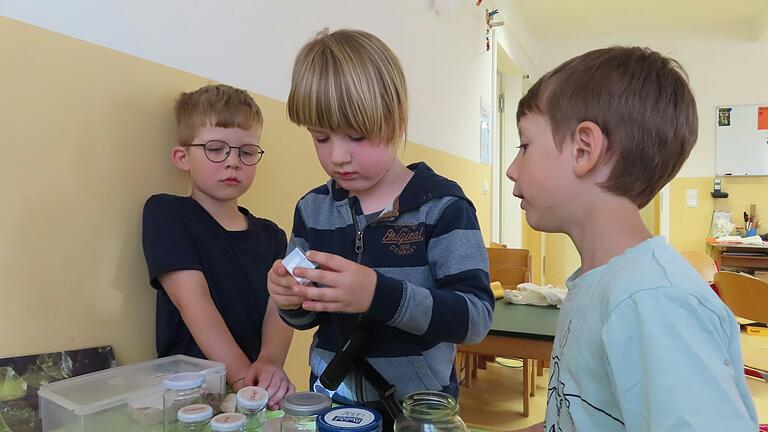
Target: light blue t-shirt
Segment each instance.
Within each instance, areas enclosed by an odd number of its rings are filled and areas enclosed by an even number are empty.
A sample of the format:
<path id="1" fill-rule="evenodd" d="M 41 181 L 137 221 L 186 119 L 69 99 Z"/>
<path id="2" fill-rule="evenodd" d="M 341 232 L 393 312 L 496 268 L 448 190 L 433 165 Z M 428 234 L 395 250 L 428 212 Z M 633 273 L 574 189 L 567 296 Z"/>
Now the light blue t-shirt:
<path id="1" fill-rule="evenodd" d="M 546 431 L 670 431 L 755 432 L 758 427 L 755 409 L 744 378 L 738 325 L 728 309 L 689 264 L 661 237 L 647 240 L 611 259 L 608 263 L 581 276 L 576 271 L 567 282 L 569 291 L 560 313 L 553 350 L 547 396 Z"/>

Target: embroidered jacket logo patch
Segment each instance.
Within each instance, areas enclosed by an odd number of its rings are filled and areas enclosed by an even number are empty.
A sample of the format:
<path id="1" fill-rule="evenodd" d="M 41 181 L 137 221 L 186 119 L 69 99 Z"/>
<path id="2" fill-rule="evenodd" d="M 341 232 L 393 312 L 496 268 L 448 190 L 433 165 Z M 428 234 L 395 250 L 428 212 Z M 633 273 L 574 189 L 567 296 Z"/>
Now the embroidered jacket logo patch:
<path id="1" fill-rule="evenodd" d="M 391 245 L 388 247 L 392 252 L 398 255 L 408 255 L 414 253 L 416 250 L 414 243 L 424 240 L 424 228 L 416 225 L 399 225 L 399 226 L 388 229 L 382 239 L 382 243 Z"/>

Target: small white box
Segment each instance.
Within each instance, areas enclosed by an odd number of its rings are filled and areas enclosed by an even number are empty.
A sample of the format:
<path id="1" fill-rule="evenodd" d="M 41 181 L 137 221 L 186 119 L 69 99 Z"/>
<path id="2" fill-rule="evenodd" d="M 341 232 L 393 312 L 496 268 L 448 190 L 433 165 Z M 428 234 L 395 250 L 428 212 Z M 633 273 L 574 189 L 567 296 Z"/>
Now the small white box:
<path id="1" fill-rule="evenodd" d="M 297 247 L 292 250 L 283 260 L 283 264 L 287 270 L 300 285 L 308 285 L 312 281 L 295 276 L 293 272 L 295 268 L 307 268 L 312 269 L 316 268 L 315 264 L 308 260 L 302 250 Z"/>
<path id="2" fill-rule="evenodd" d="M 39 389 L 38 394 L 43 427 L 43 432 L 103 432 L 110 431 L 137 432 L 162 430 L 162 415 L 159 425 L 144 425 L 131 418 L 129 405 L 138 401 L 145 401 L 159 398 L 162 407 L 163 382 L 164 378 L 173 374 L 185 372 L 200 372 L 206 377 L 205 386 L 206 392 L 219 395 L 224 393 L 226 381 L 226 367 L 221 363 L 180 355 L 176 355 L 109 369 L 44 385 Z"/>

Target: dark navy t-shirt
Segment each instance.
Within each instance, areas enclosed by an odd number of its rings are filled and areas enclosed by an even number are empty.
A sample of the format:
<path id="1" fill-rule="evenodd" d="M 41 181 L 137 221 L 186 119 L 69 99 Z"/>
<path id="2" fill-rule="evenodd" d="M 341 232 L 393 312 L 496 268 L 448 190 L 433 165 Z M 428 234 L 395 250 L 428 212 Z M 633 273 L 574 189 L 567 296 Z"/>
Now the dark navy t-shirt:
<path id="1" fill-rule="evenodd" d="M 193 198 L 162 194 L 149 197 L 145 205 L 143 217 L 143 246 L 151 284 L 157 291 L 156 318 L 156 348 L 159 357 L 177 354 L 184 354 L 200 358 L 205 358 L 182 319 L 181 315 L 163 288 L 158 278 L 165 273 L 180 270 L 197 270 L 202 272 L 207 282 L 211 297 L 235 340 L 249 359 L 255 361 L 261 349 L 261 330 L 268 300 L 267 274 L 274 261 L 284 257 L 286 248 L 286 235 L 277 225 L 268 220 L 255 217 L 244 208 L 238 208 L 247 218 L 248 228 L 244 231 L 227 231 Z"/>

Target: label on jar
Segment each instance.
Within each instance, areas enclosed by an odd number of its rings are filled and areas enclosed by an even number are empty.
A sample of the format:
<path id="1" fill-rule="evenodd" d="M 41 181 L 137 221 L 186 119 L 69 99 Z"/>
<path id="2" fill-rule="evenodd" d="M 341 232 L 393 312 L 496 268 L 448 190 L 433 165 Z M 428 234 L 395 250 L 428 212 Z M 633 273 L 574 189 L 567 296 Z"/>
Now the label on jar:
<path id="1" fill-rule="evenodd" d="M 191 405 L 185 407 L 180 410 L 183 414 L 187 415 L 191 415 L 202 414 L 213 410 L 207 405 L 199 404 Z"/>
<path id="2" fill-rule="evenodd" d="M 236 425 L 241 426 L 245 424 L 246 420 L 245 415 L 238 413 L 224 413 L 216 416 L 212 419 L 210 425 L 212 429 L 216 430 L 217 427 L 223 427 Z"/>
<path id="3" fill-rule="evenodd" d="M 357 428 L 371 424 L 375 420 L 375 416 L 371 411 L 360 408 L 338 408 L 325 414 L 324 419 L 327 424 L 343 429 L 352 428 Z"/>

